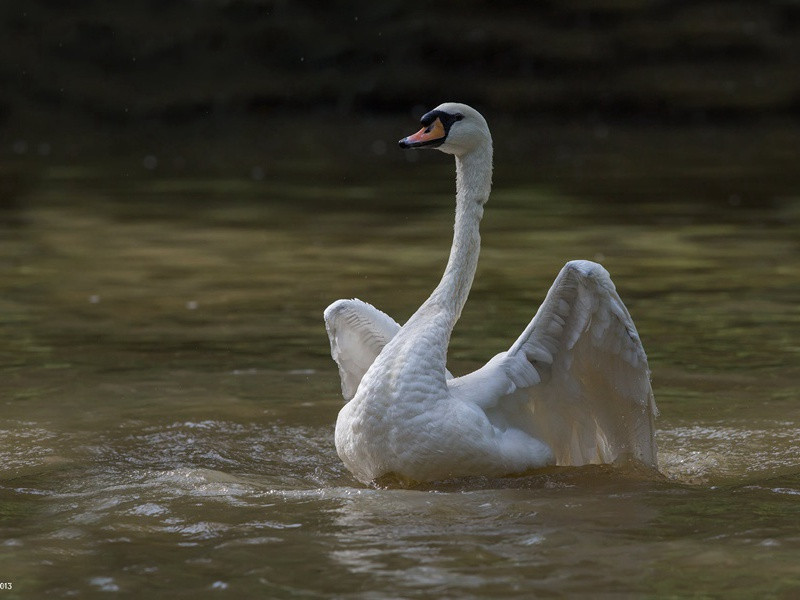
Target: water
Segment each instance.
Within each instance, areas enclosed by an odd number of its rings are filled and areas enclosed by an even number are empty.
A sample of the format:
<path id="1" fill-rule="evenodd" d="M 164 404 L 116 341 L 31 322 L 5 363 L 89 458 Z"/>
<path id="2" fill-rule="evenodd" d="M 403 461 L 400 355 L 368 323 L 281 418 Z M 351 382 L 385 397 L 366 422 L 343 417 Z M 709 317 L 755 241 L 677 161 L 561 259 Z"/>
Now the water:
<path id="1" fill-rule="evenodd" d="M 265 177 L 170 174 L 127 164 L 6 166 L 0 222 L 0 320 L 2 375 L 0 379 L 0 580 L 13 584 L 5 598 L 122 596 L 358 598 L 701 597 L 791 597 L 800 590 L 800 245 L 800 192 L 775 191 L 775 181 L 740 177 L 759 201 L 713 193 L 733 172 L 609 181 L 583 171 L 583 186 L 570 190 L 574 178 L 500 166 L 482 230 L 484 247 L 474 290 L 453 338 L 450 370 L 465 373 L 509 345 L 529 320 L 561 265 L 570 258 L 600 259 L 610 271 L 648 349 L 661 416 L 657 423 L 661 476 L 598 467 L 550 470 L 517 478 L 445 482 L 414 490 L 378 489 L 359 485 L 340 464 L 333 445 L 333 426 L 342 398 L 320 315 L 326 304 L 339 297 L 360 296 L 403 322 L 434 286 L 445 263 L 452 223 L 452 167 L 447 159 L 427 156 L 415 164 L 375 158 L 365 170 L 286 160 L 272 164 Z"/>

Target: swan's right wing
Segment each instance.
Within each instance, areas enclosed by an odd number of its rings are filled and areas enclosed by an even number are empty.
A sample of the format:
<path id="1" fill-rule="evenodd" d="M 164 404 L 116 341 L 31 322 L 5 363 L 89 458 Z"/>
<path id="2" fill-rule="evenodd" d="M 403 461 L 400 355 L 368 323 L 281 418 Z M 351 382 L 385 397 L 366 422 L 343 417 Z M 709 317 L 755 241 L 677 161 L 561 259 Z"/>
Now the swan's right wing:
<path id="1" fill-rule="evenodd" d="M 383 348 L 399 331 L 400 325 L 387 315 L 369 304 L 356 299 L 334 301 L 324 312 L 324 319 L 331 346 L 331 353 L 339 368 L 343 397 L 348 401 L 353 397 L 363 376 Z"/>
<path id="2" fill-rule="evenodd" d="M 611 462 L 626 455 L 654 467 L 657 462 L 654 434 L 654 418 L 657 412 L 651 386 L 647 359 L 634 324 L 606 270 L 598 264 L 586 261 L 572 261 L 563 268 L 534 318 L 512 347 L 487 365 L 506 386 L 487 413 L 492 411 L 507 423 L 515 423 L 552 448 L 558 465 L 572 465 Z"/>

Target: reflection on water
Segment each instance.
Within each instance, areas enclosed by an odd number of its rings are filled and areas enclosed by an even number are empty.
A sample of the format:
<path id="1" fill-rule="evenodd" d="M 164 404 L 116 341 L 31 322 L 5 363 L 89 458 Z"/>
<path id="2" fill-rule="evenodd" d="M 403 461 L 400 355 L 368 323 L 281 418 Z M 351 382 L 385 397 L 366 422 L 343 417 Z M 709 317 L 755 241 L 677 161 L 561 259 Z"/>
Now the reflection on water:
<path id="1" fill-rule="evenodd" d="M 564 195 L 549 187 L 498 183 L 483 224 L 484 251 L 471 298 L 452 340 L 451 370 L 465 373 L 508 345 L 525 325 L 563 262 L 576 257 L 600 259 L 609 268 L 649 351 L 661 416 L 658 422 L 661 476 L 604 467 L 549 470 L 519 478 L 446 482 L 415 490 L 365 489 L 345 471 L 333 449 L 333 424 L 342 400 L 321 319 L 322 309 L 334 298 L 361 296 L 403 321 L 439 279 L 451 235 L 451 164 L 427 161 L 404 168 L 345 177 L 288 164 L 266 179 L 116 177 L 113 166 L 98 171 L 61 168 L 15 175 L 22 182 L 0 215 L 2 418 L 0 431 L 0 572 L 14 584 L 9 597 L 68 597 L 99 592 L 171 596 L 178 592 L 267 597 L 523 597 L 555 595 L 788 595 L 800 585 L 800 387 L 800 312 L 800 202 L 786 196 L 760 207 L 725 206 L 693 196 L 666 201 L 654 186 L 652 203 L 611 203 L 600 191 Z M 524 171 L 508 178 L 525 182 Z"/>

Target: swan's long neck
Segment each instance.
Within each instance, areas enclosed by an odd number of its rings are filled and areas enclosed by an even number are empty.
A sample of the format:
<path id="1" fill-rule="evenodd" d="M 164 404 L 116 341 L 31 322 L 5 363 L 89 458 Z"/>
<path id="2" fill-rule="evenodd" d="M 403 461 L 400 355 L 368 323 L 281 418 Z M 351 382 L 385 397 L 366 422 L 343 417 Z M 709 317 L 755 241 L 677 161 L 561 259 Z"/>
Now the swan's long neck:
<path id="1" fill-rule="evenodd" d="M 451 331 L 460 316 L 471 288 L 477 266 L 480 249 L 479 225 L 484 211 L 483 207 L 489 196 L 491 185 L 492 163 L 491 144 L 484 148 L 479 148 L 462 157 L 456 157 L 456 210 L 453 240 L 447 265 L 442 279 L 425 304 L 434 306 L 447 315 Z"/>
<path id="2" fill-rule="evenodd" d="M 488 199 L 491 187 L 492 167 L 492 150 L 491 139 L 487 143 L 460 157 L 456 157 L 456 211 L 453 240 L 447 265 L 441 281 L 430 296 L 410 319 L 407 325 L 431 327 L 430 348 L 431 369 L 441 367 L 443 372 L 450 335 L 466 302 L 473 280 L 477 266 L 480 248 L 479 224 L 483 214 L 483 206 Z"/>

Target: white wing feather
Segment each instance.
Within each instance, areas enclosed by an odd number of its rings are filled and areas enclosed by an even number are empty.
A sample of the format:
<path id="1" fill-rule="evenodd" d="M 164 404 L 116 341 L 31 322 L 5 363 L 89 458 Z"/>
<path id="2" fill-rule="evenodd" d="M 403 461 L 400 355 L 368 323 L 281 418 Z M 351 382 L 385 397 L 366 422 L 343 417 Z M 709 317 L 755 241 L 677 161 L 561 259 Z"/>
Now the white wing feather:
<path id="1" fill-rule="evenodd" d="M 531 364 L 540 379 L 518 387 L 526 392 L 533 412 L 534 435 L 553 449 L 558 464 L 574 465 L 611 462 L 623 456 L 630 456 L 655 468 L 657 460 L 654 438 L 654 421 L 657 411 L 652 391 L 647 359 L 636 328 L 607 271 L 600 265 L 586 261 L 573 261 L 565 265 L 533 320 L 508 352 L 506 364 L 524 384 Z"/>
<path id="2" fill-rule="evenodd" d="M 339 368 L 343 397 L 348 401 L 353 397 L 363 376 L 384 347 L 400 329 L 400 325 L 387 315 L 369 304 L 356 299 L 334 301 L 324 312 L 324 319 L 331 346 L 331 353 Z"/>
<path id="3" fill-rule="evenodd" d="M 598 264 L 586 261 L 573 261 L 564 266 L 532 321 L 508 352 L 499 354 L 480 370 L 451 382 L 463 398 L 480 404 L 493 423 L 503 429 L 510 427 L 521 429 L 550 446 L 559 465 L 576 465 L 611 462 L 624 457 L 632 457 L 654 468 L 657 461 L 654 437 L 654 418 L 657 412 L 651 386 L 647 359 L 634 324 L 605 269 Z"/>

